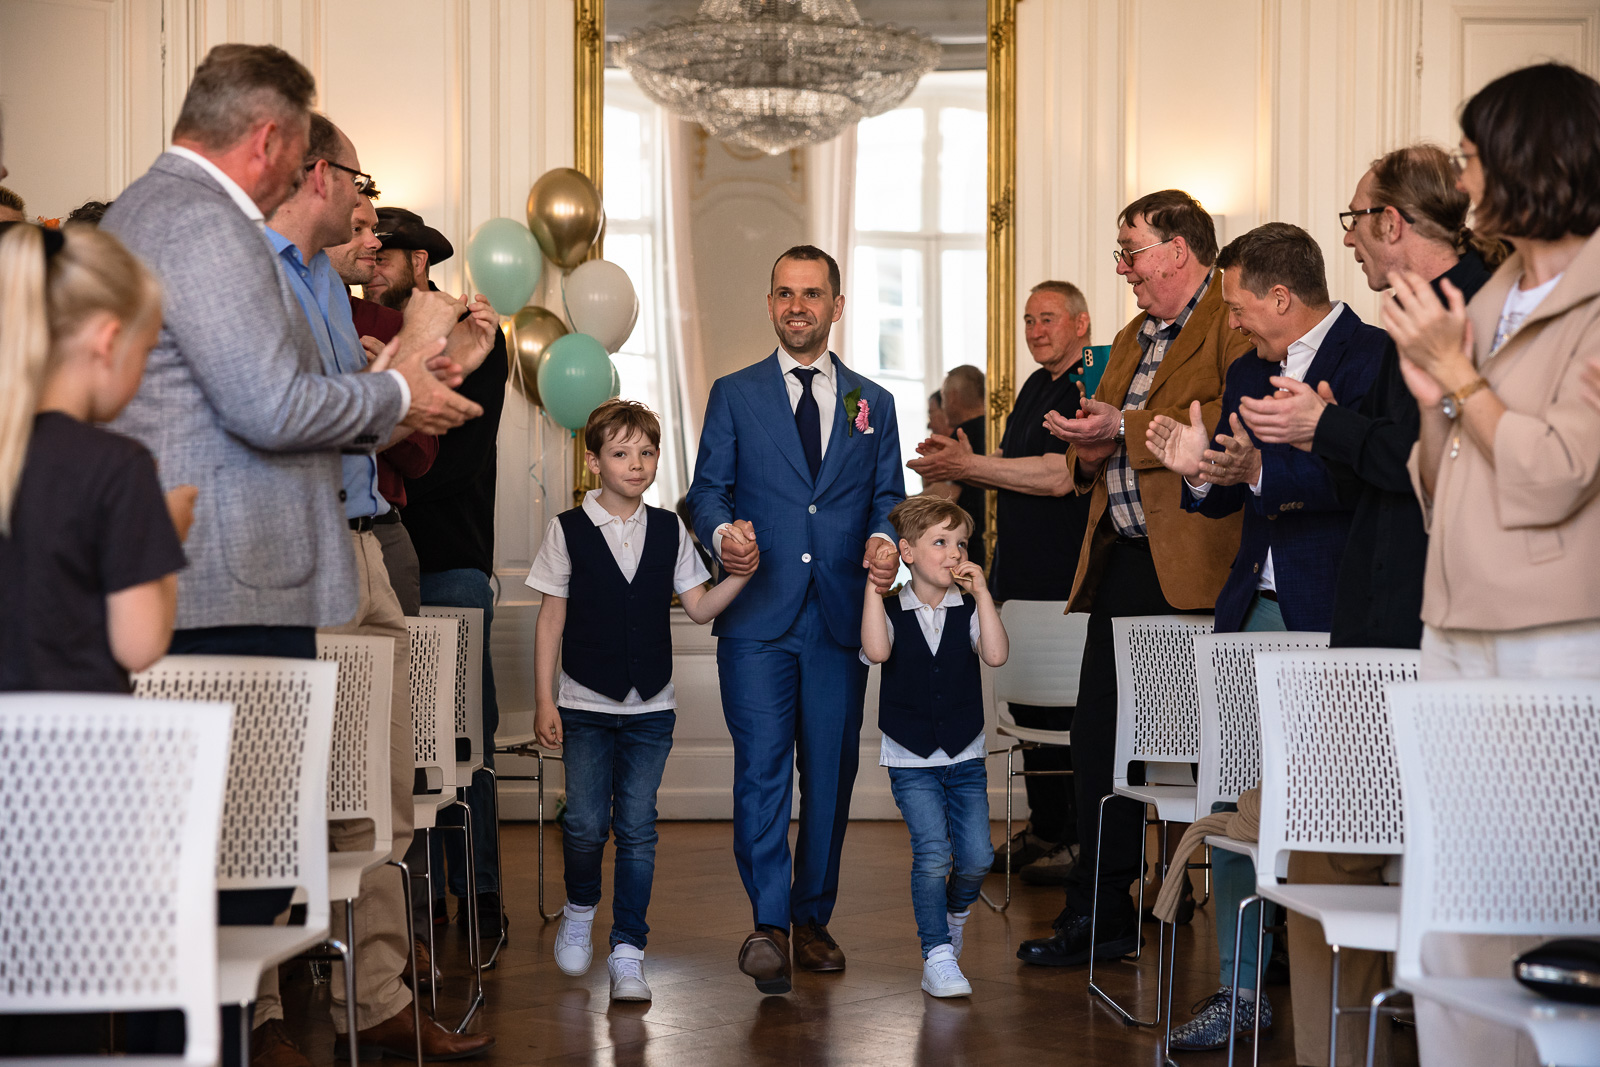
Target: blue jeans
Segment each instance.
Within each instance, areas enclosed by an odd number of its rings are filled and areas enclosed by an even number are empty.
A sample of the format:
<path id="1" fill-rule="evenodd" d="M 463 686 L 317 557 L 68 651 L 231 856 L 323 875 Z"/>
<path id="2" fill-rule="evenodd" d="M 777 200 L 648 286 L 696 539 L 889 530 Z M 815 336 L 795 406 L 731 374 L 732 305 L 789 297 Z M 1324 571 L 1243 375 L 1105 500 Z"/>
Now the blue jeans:
<path id="1" fill-rule="evenodd" d="M 950 943 L 946 913 L 964 911 L 978 898 L 984 877 L 988 874 L 994 858 L 990 837 L 985 760 L 971 759 L 943 767 L 887 767 L 893 795 L 908 827 L 913 853 L 911 884 L 913 906 L 924 958 L 935 947 Z"/>
<path id="2" fill-rule="evenodd" d="M 494 768 L 494 736 L 498 726 L 498 709 L 490 649 L 494 599 L 487 575 L 473 567 L 421 574 L 421 597 L 424 605 L 482 608 L 484 612 L 482 687 L 484 766 Z M 480 772 L 474 775 L 465 797 L 472 810 L 477 893 L 498 892 L 496 832 L 492 820 L 495 810 L 491 776 Z M 448 870 L 448 879 L 435 879 L 435 896 L 442 900 L 447 882 L 450 892 L 460 898 L 466 896 L 466 858 L 462 840 L 453 833 L 431 835 L 433 871 Z M 462 826 L 464 813 L 454 805 L 440 812 L 438 821 L 441 826 Z"/>
<path id="3" fill-rule="evenodd" d="M 608 830 L 615 843 L 613 911 L 610 946 L 623 942 L 644 950 L 648 932 L 646 916 L 652 889 L 656 843 L 656 800 L 676 721 L 675 711 L 616 714 L 560 708 L 567 805 L 563 828 L 564 877 L 568 902 L 580 906 L 595 906 L 601 898 L 601 868 Z"/>
<path id="4" fill-rule="evenodd" d="M 1217 935 L 1221 985 L 1228 988 L 1232 983 L 1235 932 L 1239 924 L 1239 903 L 1256 892 L 1256 871 L 1249 856 L 1214 847 L 1211 851 L 1214 909 Z M 1259 901 L 1245 911 L 1239 958 L 1239 988 L 1254 989 L 1256 985 L 1257 959 L 1256 946 L 1256 917 L 1262 905 Z M 1235 803 L 1217 802 L 1212 805 L 1212 813 L 1238 811 Z M 1273 935 L 1267 932 L 1262 939 L 1262 951 L 1270 955 Z"/>

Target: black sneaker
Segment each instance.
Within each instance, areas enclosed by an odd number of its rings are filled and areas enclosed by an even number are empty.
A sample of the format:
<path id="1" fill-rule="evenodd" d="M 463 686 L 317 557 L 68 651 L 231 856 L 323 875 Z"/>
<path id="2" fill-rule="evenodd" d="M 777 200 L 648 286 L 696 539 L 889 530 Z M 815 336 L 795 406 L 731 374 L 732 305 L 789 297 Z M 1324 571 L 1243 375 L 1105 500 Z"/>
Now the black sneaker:
<path id="1" fill-rule="evenodd" d="M 1172 1030 L 1169 1051 L 1204 1051 L 1224 1048 L 1228 1044 L 1231 990 L 1223 988 L 1195 1005 L 1191 1010 L 1196 1017 Z M 1260 1003 L 1262 1032 L 1270 1029 L 1272 1022 L 1272 1008 L 1264 993 L 1258 993 L 1257 997 L 1249 999 L 1242 997 L 1238 1000 L 1234 1031 L 1243 1038 L 1253 1034 L 1256 1005 Z"/>
<path id="2" fill-rule="evenodd" d="M 1015 833 L 1011 839 L 1011 871 L 1016 874 L 1024 867 L 1036 861 L 1056 847 L 1054 843 L 1044 840 L 1025 827 Z M 1006 869 L 1006 847 L 1003 841 L 995 850 L 995 856 L 990 873 L 1004 873 Z"/>
<path id="3" fill-rule="evenodd" d="M 1075 868 L 1079 849 L 1077 844 L 1064 842 L 1057 845 L 1044 855 L 1022 869 L 1019 876 L 1025 884 L 1037 886 L 1064 886 Z"/>
<path id="4" fill-rule="evenodd" d="M 1090 916 L 1064 913 L 1057 919 L 1053 936 L 1023 941 L 1017 952 L 1017 957 L 1026 963 L 1042 966 L 1062 967 L 1086 964 L 1090 957 Z M 1098 927 L 1094 955 L 1097 960 L 1115 959 L 1133 952 L 1144 943 L 1137 918 L 1130 907 L 1128 914 L 1117 919 L 1102 919 Z"/>

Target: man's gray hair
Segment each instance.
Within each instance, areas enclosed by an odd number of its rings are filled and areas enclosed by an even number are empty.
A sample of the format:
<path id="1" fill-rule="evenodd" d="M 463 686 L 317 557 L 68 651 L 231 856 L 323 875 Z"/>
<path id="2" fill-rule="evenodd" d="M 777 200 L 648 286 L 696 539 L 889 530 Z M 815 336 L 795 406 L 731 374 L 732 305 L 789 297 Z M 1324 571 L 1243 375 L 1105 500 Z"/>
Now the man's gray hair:
<path id="1" fill-rule="evenodd" d="M 315 79 L 303 65 L 286 51 L 271 45 L 222 44 L 214 47 L 196 70 L 172 133 L 173 139 L 192 140 L 211 150 L 222 150 L 239 142 L 258 123 L 275 118 L 284 122 L 305 117 L 315 98 Z"/>
<path id="2" fill-rule="evenodd" d="M 985 404 L 985 373 L 977 367 L 966 363 L 948 371 L 942 391 L 947 405 L 953 391 L 959 395 L 957 406 L 964 409 Z"/>
<path id="3" fill-rule="evenodd" d="M 1063 297 L 1067 305 L 1068 313 L 1073 316 L 1088 312 L 1087 302 L 1080 288 L 1070 282 L 1055 280 L 1045 280 L 1033 286 L 1029 293 L 1047 292 L 1054 293 Z"/>

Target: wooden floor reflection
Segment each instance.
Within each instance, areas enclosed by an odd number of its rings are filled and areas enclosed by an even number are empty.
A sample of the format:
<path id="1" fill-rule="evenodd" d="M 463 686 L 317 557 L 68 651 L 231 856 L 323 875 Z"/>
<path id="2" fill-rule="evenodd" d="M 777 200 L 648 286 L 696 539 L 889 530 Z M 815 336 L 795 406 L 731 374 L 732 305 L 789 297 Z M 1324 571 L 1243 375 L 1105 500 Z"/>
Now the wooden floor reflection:
<path id="1" fill-rule="evenodd" d="M 535 829 L 529 824 L 507 824 L 504 835 L 511 940 L 486 978 L 488 1004 L 472 1028 L 494 1032 L 498 1044 L 483 1063 L 712 1067 L 752 1065 L 1054 1064 L 1159 1065 L 1159 1033 L 1126 1026 L 1087 994 L 1085 969 L 1056 970 L 1024 966 L 1013 955 L 1020 940 L 1045 934 L 1062 901 L 1060 890 L 1017 886 L 1012 906 L 1004 916 L 978 904 L 968 926 L 962 965 L 975 990 L 970 998 L 937 1001 L 919 990 L 921 964 L 907 885 L 911 853 L 903 824 L 858 821 L 847 834 L 840 898 L 830 929 L 849 958 L 844 973 L 799 976 L 789 997 L 763 997 L 736 968 L 736 951 L 750 928 L 750 907 L 737 878 L 728 823 L 662 823 L 646 971 L 655 998 L 652 1004 L 611 1005 L 600 922 L 594 966 L 580 979 L 560 974 L 551 955 L 555 924 L 541 924 L 536 905 Z M 333 1063 L 326 986 L 310 982 L 303 963 L 285 967 L 285 997 L 294 1029 L 314 1064 Z M 1212 920 L 1206 907 L 1180 934 L 1175 1005 L 1181 1022 L 1191 1004 L 1217 988 Z M 1146 1017 L 1155 1009 L 1154 926 L 1148 926 L 1146 962 L 1110 966 L 1102 984 Z M 445 980 L 439 1010 L 444 1018 L 460 1018 L 466 981 L 465 945 L 454 924 L 439 928 Z M 1261 1051 L 1263 1064 L 1294 1064 L 1288 988 L 1269 986 L 1277 1020 Z M 559 829 L 549 827 L 546 840 L 548 900 L 553 911 L 561 900 Z M 1184 1067 L 1211 1067 L 1225 1063 L 1225 1052 L 1182 1055 Z M 992 896 L 1003 890 L 998 875 L 987 882 Z M 609 869 L 602 915 L 609 918 Z"/>

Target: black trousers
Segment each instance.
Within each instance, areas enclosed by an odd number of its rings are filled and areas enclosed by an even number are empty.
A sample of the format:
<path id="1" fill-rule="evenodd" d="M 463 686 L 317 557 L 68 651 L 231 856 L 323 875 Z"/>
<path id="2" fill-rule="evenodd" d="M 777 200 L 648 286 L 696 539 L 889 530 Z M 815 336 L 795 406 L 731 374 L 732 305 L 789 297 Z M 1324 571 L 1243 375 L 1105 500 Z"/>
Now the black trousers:
<path id="1" fill-rule="evenodd" d="M 1147 540 L 1118 539 L 1111 551 L 1095 594 L 1082 662 L 1078 703 L 1072 720 L 1074 777 L 1080 849 L 1079 860 L 1065 888 L 1067 910 L 1085 916 L 1093 910 L 1096 833 L 1100 830 L 1100 906 L 1102 916 L 1112 923 L 1125 922 L 1134 910 L 1128 889 L 1142 874 L 1144 806 L 1132 800 L 1118 797 L 1105 804 L 1103 828 L 1099 827 L 1101 798 L 1112 792 L 1117 712 L 1117 684 L 1112 629 L 1112 618 L 1177 613 L 1163 595 Z M 1129 782 L 1143 781 L 1143 767 L 1141 763 L 1129 767 Z"/>
<path id="2" fill-rule="evenodd" d="M 1054 843 L 1079 841 L 1076 797 L 1072 777 L 1063 775 L 1024 776 L 1025 789 L 1030 811 L 1030 828 L 1036 836 Z M 1013 720 L 1021 727 L 1051 730 L 1072 730 L 1074 708 L 1035 706 L 1010 702 L 1008 706 Z M 1023 768 L 1029 772 L 1072 770 L 1071 747 L 1026 748 L 1023 753 Z"/>

